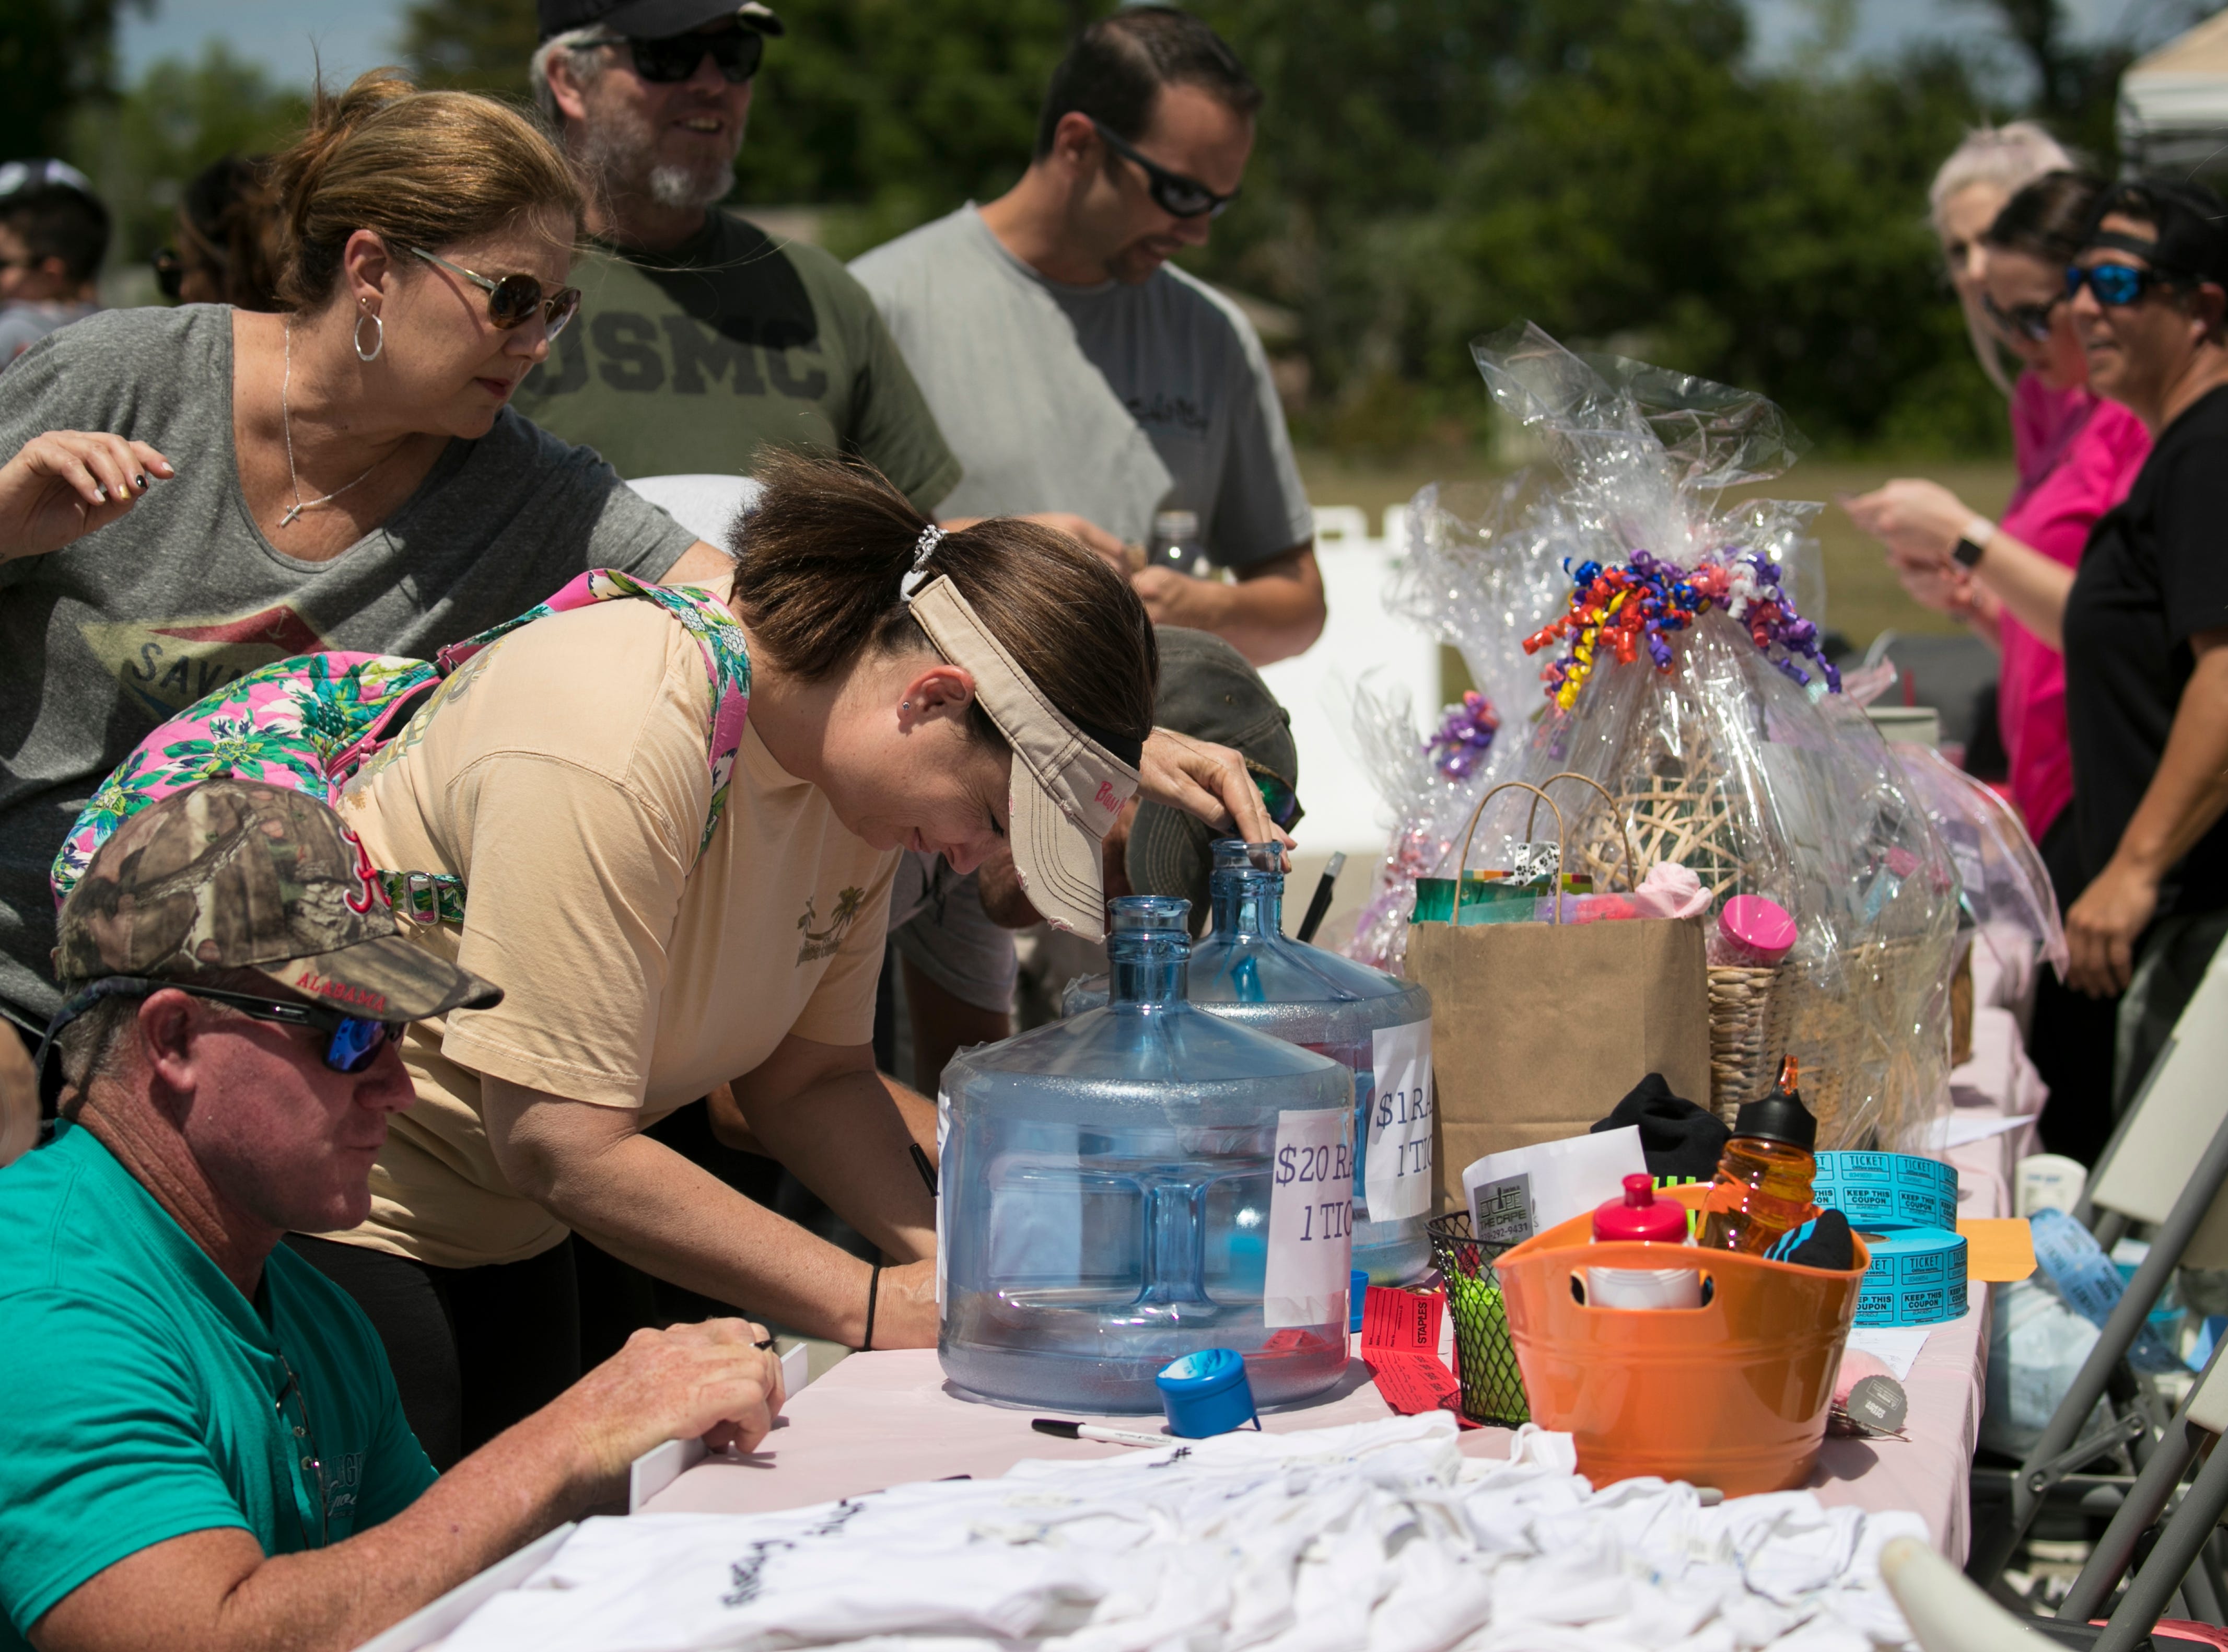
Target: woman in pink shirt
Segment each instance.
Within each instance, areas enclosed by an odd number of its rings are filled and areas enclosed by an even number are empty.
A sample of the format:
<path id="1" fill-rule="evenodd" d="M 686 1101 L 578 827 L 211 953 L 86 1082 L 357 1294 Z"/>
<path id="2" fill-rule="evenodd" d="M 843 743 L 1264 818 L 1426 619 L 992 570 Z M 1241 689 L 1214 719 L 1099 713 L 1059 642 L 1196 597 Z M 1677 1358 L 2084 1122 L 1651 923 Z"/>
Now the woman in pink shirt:
<path id="1" fill-rule="evenodd" d="M 2085 354 L 2066 302 L 2065 270 L 2078 250 L 2103 186 L 2100 181 L 2063 170 L 2048 174 L 2014 194 L 1982 237 L 1983 310 L 2005 343 L 2025 364 L 2013 393 L 2012 418 L 2019 480 L 2001 523 L 1990 522 L 1937 483 L 1901 478 L 1847 505 L 1857 524 L 1883 539 L 1905 586 L 1921 603 L 1962 618 L 2001 650 L 1998 720 L 2009 761 L 2008 790 L 2042 852 L 2062 911 L 2071 908 L 2085 882 L 2074 836 L 2061 624 L 2066 594 L 2093 523 L 2123 498 L 2149 450 L 2149 435 L 2133 413 L 2088 388 Z M 2061 1126 L 2091 1121 L 2063 1147 L 2090 1147 L 2095 1119 L 2109 1119 L 2113 1002 L 2084 999 L 2047 976 L 2039 983 L 2029 1052 L 2062 1102 L 2053 1110 Z M 2041 1122 L 2046 1147 L 2057 1134 L 2049 1111 Z"/>
<path id="2" fill-rule="evenodd" d="M 1992 523 L 1936 482 L 1901 478 L 1847 505 L 1857 524 L 1883 539 L 1908 592 L 1924 605 L 1964 619 L 2002 653 L 1998 716 L 2009 764 L 2009 791 L 2039 844 L 2049 836 L 2071 796 L 2071 765 L 2065 730 L 2060 624 L 2065 592 L 2094 521 L 2122 500 L 2148 451 L 2149 437 L 2133 413 L 2088 389 L 2085 354 L 2065 301 L 2064 271 L 2078 247 L 2103 184 L 2071 172 L 2052 172 L 2016 193 L 1983 235 L 1982 308 L 2024 368 L 2014 388 L 2011 413 L 2019 480 L 2001 523 Z"/>

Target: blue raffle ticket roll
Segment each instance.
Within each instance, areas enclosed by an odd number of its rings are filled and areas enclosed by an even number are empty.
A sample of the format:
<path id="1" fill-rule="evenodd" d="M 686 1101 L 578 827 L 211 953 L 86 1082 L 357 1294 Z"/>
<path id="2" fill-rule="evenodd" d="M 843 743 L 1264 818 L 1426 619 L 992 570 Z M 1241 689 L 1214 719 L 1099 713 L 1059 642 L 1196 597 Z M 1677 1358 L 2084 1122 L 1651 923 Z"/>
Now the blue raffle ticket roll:
<path id="1" fill-rule="evenodd" d="M 1968 1309 L 1967 1240 L 1954 1232 L 1928 1228 L 1898 1228 L 1876 1232 L 1853 1223 L 1871 1254 L 1871 1264 L 1861 1281 L 1854 1324 L 1870 1327 L 1914 1327 L 1942 1323 L 1964 1317 Z"/>
<path id="2" fill-rule="evenodd" d="M 1873 1151 L 1828 1151 L 1817 1153 L 1813 1198 L 1821 1208 L 1840 1208 L 1855 1227 L 1927 1228 L 1954 1234 L 1957 1218 L 1958 1182 L 1956 1168 L 1938 1161 L 1909 1155 Z"/>

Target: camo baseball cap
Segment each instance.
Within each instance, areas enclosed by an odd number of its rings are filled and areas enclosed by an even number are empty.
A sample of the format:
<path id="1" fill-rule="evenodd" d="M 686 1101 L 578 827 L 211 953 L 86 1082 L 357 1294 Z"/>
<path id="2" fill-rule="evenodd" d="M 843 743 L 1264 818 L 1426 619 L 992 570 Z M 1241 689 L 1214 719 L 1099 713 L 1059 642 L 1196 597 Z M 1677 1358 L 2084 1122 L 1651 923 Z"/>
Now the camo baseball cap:
<path id="1" fill-rule="evenodd" d="M 304 792 L 227 777 L 207 781 L 161 799 L 125 822 L 99 849 L 60 912 L 54 970 L 68 992 L 106 976 L 189 977 L 217 970 L 251 969 L 279 987 L 349 1014 L 390 1021 L 418 1021 L 457 1008 L 485 1008 L 501 1000 L 502 989 L 417 946 L 400 932 L 388 897 L 362 843 L 329 806 Z"/>

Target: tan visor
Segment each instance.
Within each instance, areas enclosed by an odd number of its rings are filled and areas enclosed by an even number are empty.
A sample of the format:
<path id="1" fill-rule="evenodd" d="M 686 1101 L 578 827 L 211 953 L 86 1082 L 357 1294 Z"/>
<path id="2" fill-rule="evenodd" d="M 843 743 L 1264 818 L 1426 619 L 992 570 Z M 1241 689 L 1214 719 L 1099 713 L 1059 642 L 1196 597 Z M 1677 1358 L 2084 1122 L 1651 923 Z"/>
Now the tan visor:
<path id="1" fill-rule="evenodd" d="M 1014 661 L 949 579 L 939 575 L 912 596 L 910 610 L 946 661 L 971 673 L 978 701 L 1012 746 L 1015 758 L 1009 785 L 1009 836 L 1017 873 L 1032 905 L 1053 926 L 1096 942 L 1104 938 L 1102 842 L 1138 784 L 1138 772 L 1083 733 L 1051 703 Z"/>

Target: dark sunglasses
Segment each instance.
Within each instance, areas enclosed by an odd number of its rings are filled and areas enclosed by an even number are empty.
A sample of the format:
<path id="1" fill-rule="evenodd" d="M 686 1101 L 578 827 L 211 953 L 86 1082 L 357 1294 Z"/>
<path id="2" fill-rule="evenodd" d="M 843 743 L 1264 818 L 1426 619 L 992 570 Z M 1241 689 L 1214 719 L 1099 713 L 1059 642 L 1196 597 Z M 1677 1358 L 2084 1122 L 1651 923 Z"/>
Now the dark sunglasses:
<path id="1" fill-rule="evenodd" d="M 521 272 L 491 279 L 420 248 L 410 247 L 409 252 L 430 263 L 468 280 L 488 291 L 489 319 L 496 329 L 509 330 L 525 323 L 539 312 L 546 322 L 548 338 L 554 342 L 577 313 L 583 296 L 579 289 L 567 285 L 547 296 L 539 279 Z"/>
<path id="2" fill-rule="evenodd" d="M 56 1034 L 105 999 L 114 997 L 145 997 L 169 989 L 227 1005 L 254 1019 L 324 1035 L 323 1059 L 328 1069 L 348 1075 L 361 1073 L 371 1064 L 384 1044 L 400 1041 L 408 1024 L 349 1015 L 320 1005 L 295 1002 L 172 980 L 119 976 L 102 978 L 68 1000 L 49 1024 L 38 1057 L 41 1069 Z"/>
<path id="3" fill-rule="evenodd" d="M 1982 299 L 1982 307 L 1993 322 L 2006 333 L 2039 343 L 2048 341 L 2052 329 L 2052 317 L 2058 305 L 2066 300 L 2061 297 L 2046 304 L 2019 305 L 2007 309 L 1998 304 L 1992 297 L 1983 293 Z"/>
<path id="4" fill-rule="evenodd" d="M 1198 181 L 1165 169 L 1146 157 L 1095 118 L 1091 118 L 1095 131 L 1111 150 L 1140 167 L 1147 176 L 1149 193 L 1156 205 L 1174 217 L 1219 217 L 1239 195 L 1239 189 L 1220 195 Z"/>
<path id="5" fill-rule="evenodd" d="M 313 1546 L 298 1501 L 295 1513 L 303 1535 L 304 1549 L 326 1546 L 330 1540 L 329 1517 L 330 1489 L 328 1476 L 311 1422 L 306 1395 L 283 1351 L 278 1355 L 285 1382 L 273 1405 L 279 1422 L 291 1433 L 291 1439 L 283 1443 L 283 1448 L 305 1476 L 301 1490 L 314 1496 L 317 1504 L 317 1532 Z M 288 1403 L 290 1396 L 298 1410 L 290 1415 Z"/>
<path id="6" fill-rule="evenodd" d="M 2071 266 L 2065 273 L 2067 299 L 2076 298 L 2085 285 L 2101 304 L 2121 307 L 2135 304 L 2152 288 L 2183 285 L 2180 279 L 2167 272 L 2126 265 L 2108 263 L 2088 266 Z"/>
<path id="7" fill-rule="evenodd" d="M 1249 774 L 1260 795 L 1271 820 L 1279 828 L 1288 831 L 1303 817 L 1304 812 L 1291 785 L 1272 772 L 1247 759 Z"/>
<path id="8" fill-rule="evenodd" d="M 631 53 L 636 74 L 644 81 L 663 84 L 678 83 L 691 79 L 707 53 L 728 84 L 739 84 L 750 80 L 760 67 L 765 51 L 765 35 L 753 29 L 738 29 L 709 35 L 692 33 L 654 38 L 624 37 L 598 43 L 627 46 Z"/>

